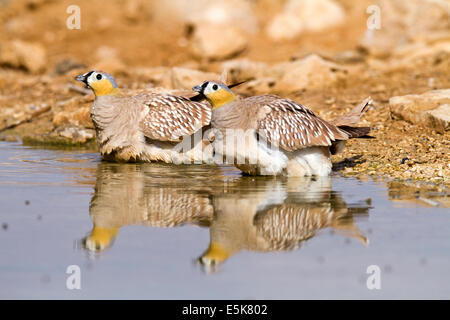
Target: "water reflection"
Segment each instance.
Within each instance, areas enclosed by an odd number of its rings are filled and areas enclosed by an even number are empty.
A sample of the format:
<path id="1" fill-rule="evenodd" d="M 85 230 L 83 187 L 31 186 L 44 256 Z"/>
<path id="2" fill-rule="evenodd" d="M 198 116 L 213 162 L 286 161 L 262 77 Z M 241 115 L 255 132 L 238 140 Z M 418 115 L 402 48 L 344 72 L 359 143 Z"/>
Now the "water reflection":
<path id="1" fill-rule="evenodd" d="M 93 227 L 89 235 L 82 240 L 83 247 L 88 250 L 96 252 L 101 251 L 111 246 L 121 227 L 128 225 L 145 225 L 153 227 L 173 227 L 185 224 L 192 224 L 202 226 L 209 226 L 213 216 L 213 209 L 210 199 L 210 194 L 207 189 L 189 182 L 189 177 L 183 177 L 181 169 L 178 175 L 174 173 L 173 168 L 168 174 L 163 173 L 169 169 L 164 165 L 132 164 L 112 164 L 103 162 L 98 165 L 95 192 L 90 204 L 90 215 L 93 222 Z M 199 175 L 197 183 L 207 177 Z"/>
<path id="2" fill-rule="evenodd" d="M 223 172 L 228 168 L 195 166 L 180 166 L 168 168 L 164 165 L 99 163 L 97 170 L 95 192 L 90 204 L 90 214 L 93 224 L 92 230 L 82 241 L 83 247 L 90 252 L 101 252 L 112 245 L 122 226 L 133 225 L 145 225 L 151 227 L 175 227 L 187 224 L 208 227 L 210 231 L 210 243 L 205 245 L 206 251 L 196 259 L 203 267 L 205 271 L 213 271 L 222 263 L 240 251 L 247 250 L 262 252 L 295 250 L 300 247 L 302 243 L 315 236 L 318 230 L 328 228 L 349 237 L 355 238 L 365 245 L 368 241 L 355 224 L 355 216 L 367 215 L 370 207 L 366 202 L 349 205 L 343 200 L 340 194 L 332 191 L 331 178 L 304 178 L 242 177 L 232 172 Z"/>

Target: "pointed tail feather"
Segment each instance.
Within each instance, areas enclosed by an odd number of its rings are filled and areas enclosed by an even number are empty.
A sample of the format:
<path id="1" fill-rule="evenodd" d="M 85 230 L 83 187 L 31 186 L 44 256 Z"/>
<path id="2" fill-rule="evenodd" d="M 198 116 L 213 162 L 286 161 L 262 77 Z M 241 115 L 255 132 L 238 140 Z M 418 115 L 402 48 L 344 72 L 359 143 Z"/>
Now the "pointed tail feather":
<path id="1" fill-rule="evenodd" d="M 354 127 L 342 125 L 341 125 L 337 127 L 349 135 L 349 139 L 356 138 L 374 138 L 368 135 L 371 129 L 370 127 Z"/>
<path id="2" fill-rule="evenodd" d="M 333 120 L 332 123 L 339 127 L 342 126 L 350 126 L 355 125 L 359 122 L 361 117 L 370 107 L 373 101 L 372 101 L 371 97 L 368 97 L 352 110 L 349 112 Z"/>

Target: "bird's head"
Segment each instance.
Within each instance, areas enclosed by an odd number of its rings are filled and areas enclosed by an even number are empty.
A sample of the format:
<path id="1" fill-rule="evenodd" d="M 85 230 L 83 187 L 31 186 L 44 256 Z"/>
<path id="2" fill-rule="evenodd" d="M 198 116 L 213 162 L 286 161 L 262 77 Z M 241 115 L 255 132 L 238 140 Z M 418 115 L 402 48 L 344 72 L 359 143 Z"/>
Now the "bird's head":
<path id="1" fill-rule="evenodd" d="M 76 76 L 75 80 L 82 82 L 89 88 L 94 92 L 95 96 L 116 95 L 120 93 L 120 92 L 114 79 L 110 74 L 104 72 L 98 71 L 92 71 Z"/>
<path id="2" fill-rule="evenodd" d="M 219 81 L 206 81 L 199 85 L 192 88 L 194 91 L 198 92 L 204 96 L 208 101 L 214 109 L 222 106 L 237 99 L 232 90 L 223 83 Z"/>

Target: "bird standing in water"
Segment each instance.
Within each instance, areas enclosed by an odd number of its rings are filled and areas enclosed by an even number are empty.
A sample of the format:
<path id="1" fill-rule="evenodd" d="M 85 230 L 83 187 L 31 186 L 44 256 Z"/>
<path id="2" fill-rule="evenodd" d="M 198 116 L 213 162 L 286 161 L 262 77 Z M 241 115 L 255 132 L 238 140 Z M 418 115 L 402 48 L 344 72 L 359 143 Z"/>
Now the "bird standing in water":
<path id="1" fill-rule="evenodd" d="M 207 103 L 192 101 L 185 97 L 168 94 L 148 93 L 128 97 L 122 96 L 113 77 L 108 73 L 97 71 L 91 71 L 76 77 L 76 80 L 81 81 L 95 93 L 95 99 L 91 108 L 91 117 L 96 130 L 97 141 L 101 155 L 105 160 L 121 162 L 148 162 L 159 161 L 168 163 L 179 162 L 202 162 L 204 155 L 201 151 L 203 140 L 199 142 L 186 152 L 181 152 L 175 147 L 183 137 L 192 135 L 211 122 L 211 108 Z M 196 152 L 196 148 L 200 148 L 200 152 Z"/>
<path id="2" fill-rule="evenodd" d="M 234 165 L 246 174 L 253 175 L 318 176 L 328 176 L 332 170 L 331 155 L 343 150 L 346 140 L 353 138 L 365 137 L 369 132 L 370 128 L 353 126 L 370 106 L 371 99 L 367 98 L 350 113 L 339 118 L 333 123 L 321 119 L 306 107 L 294 101 L 273 95 L 262 95 L 239 99 L 222 81 L 206 81 L 200 85 L 196 86 L 192 89 L 203 95 L 211 105 L 213 109 L 211 123 L 212 128 L 216 129 L 214 140 L 214 149 L 217 156 L 231 160 Z M 236 141 L 241 141 L 241 144 L 236 146 Z"/>

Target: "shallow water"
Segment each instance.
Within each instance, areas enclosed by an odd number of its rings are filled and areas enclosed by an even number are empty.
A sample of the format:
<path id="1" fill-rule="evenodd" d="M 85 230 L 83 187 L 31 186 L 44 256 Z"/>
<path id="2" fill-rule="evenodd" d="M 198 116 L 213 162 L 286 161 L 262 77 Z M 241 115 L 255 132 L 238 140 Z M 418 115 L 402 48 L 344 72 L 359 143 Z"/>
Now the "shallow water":
<path id="1" fill-rule="evenodd" d="M 293 179 L 241 177 L 240 172 L 231 167 L 177 166 L 154 164 L 114 164 L 101 162 L 98 154 L 79 151 L 47 150 L 0 142 L 0 298 L 59 298 L 66 299 L 99 298 L 199 299 L 258 298 L 290 299 L 329 298 L 450 298 L 450 213 L 448 208 L 428 207 L 415 201 L 396 201 L 384 182 L 343 178 L 336 174 L 327 179 Z M 69 275 L 65 272 L 70 265 L 80 266 L 81 289 L 70 290 L 65 286 Z M 369 276 L 367 269 L 371 264 L 379 267 L 381 289 L 369 290 L 366 283 Z"/>

